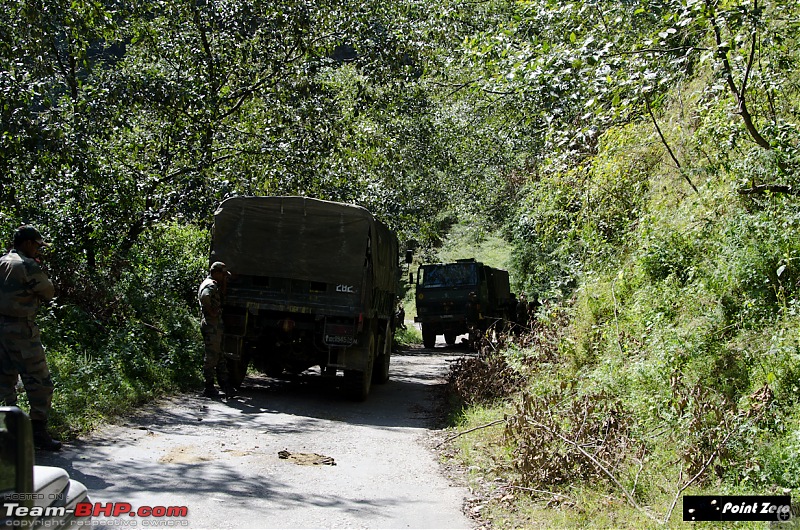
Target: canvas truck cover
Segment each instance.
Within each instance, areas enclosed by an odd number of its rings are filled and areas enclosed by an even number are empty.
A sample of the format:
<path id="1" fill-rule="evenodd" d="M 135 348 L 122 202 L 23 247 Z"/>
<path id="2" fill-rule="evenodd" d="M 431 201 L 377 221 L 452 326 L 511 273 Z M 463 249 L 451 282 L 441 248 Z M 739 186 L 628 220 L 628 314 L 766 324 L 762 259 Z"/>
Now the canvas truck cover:
<path id="1" fill-rule="evenodd" d="M 346 283 L 360 285 L 365 267 L 367 251 L 370 246 L 373 258 L 374 287 L 396 293 L 399 273 L 397 259 L 398 245 L 396 236 L 367 210 L 358 206 L 309 198 L 288 196 L 267 197 L 233 197 L 222 202 L 215 213 L 211 261 L 223 261 L 234 274 L 275 277 L 335 283 Z"/>

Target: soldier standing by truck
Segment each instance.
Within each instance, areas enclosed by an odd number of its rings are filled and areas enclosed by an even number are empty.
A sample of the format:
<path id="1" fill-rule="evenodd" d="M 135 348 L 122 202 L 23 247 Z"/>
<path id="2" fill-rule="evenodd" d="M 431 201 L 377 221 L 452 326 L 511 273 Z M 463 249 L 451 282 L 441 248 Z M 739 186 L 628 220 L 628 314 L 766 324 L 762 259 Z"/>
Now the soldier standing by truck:
<path id="1" fill-rule="evenodd" d="M 478 301 L 476 292 L 469 292 L 466 308 L 466 320 L 469 336 L 469 343 L 470 349 L 475 350 L 478 348 L 478 338 L 483 331 L 481 310 L 479 301 Z"/>
<path id="2" fill-rule="evenodd" d="M 226 359 L 222 351 L 223 336 L 224 332 L 222 318 L 222 297 L 229 274 L 226 265 L 222 262 L 217 261 L 211 265 L 208 276 L 201 284 L 198 290 L 198 300 L 200 304 L 202 314 L 201 327 L 205 348 L 203 371 L 205 382 L 204 397 L 218 397 L 219 395 L 214 383 L 215 377 L 227 398 L 235 396 L 235 391 L 229 382 Z"/>
<path id="3" fill-rule="evenodd" d="M 0 405 L 17 406 L 16 385 L 20 375 L 29 401 L 34 445 L 45 450 L 58 451 L 62 445 L 60 441 L 52 438 L 46 429 L 54 388 L 37 325 L 34 318 L 40 304 L 53 299 L 54 287 L 39 264 L 40 249 L 46 245 L 40 233 L 33 226 L 21 226 L 14 234 L 14 248 L 0 258 Z"/>

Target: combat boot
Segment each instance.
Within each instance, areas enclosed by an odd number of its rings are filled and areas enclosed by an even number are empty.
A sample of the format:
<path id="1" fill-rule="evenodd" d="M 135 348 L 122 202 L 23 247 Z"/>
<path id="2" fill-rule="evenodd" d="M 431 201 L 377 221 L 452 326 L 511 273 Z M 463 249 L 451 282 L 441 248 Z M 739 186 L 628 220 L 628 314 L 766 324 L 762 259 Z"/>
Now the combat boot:
<path id="1" fill-rule="evenodd" d="M 47 430 L 47 424 L 45 420 L 32 420 L 33 441 L 35 447 L 49 451 L 59 451 L 62 446 L 62 442 L 51 437 Z"/>
<path id="2" fill-rule="evenodd" d="M 215 386 L 213 382 L 206 382 L 204 391 L 203 396 L 211 398 L 216 398 L 220 396 L 220 395 Z"/>
<path id="3" fill-rule="evenodd" d="M 224 393 L 226 398 L 231 398 L 236 396 L 237 394 L 236 388 L 232 386 L 227 379 L 220 381 L 220 386 Z"/>

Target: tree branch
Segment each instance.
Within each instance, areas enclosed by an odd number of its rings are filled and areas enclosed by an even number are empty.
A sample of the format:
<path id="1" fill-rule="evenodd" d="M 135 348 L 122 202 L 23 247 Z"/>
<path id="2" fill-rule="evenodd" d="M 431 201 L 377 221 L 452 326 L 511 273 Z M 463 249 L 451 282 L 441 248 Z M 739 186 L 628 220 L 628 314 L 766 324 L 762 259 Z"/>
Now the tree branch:
<path id="1" fill-rule="evenodd" d="M 636 501 L 605 466 L 576 442 L 567 438 L 559 433 L 552 430 L 543 424 L 529 418 L 528 421 L 537 426 L 548 431 L 548 433 L 557 437 L 566 443 L 574 447 L 593 463 L 592 464 L 605 474 L 623 494 L 631 505 L 650 519 L 655 522 L 662 523 L 658 519 L 639 505 Z"/>
<path id="2" fill-rule="evenodd" d="M 743 119 L 746 129 L 757 145 L 765 149 L 771 150 L 772 146 L 760 133 L 755 126 L 751 115 L 747 107 L 745 90 L 747 80 L 754 56 L 755 50 L 755 40 L 756 29 L 754 23 L 753 33 L 754 37 L 747 67 L 747 72 L 741 90 L 737 87 L 732 72 L 732 68 L 728 56 L 728 48 L 724 46 L 720 27 L 717 22 L 714 10 L 710 0 L 706 0 L 706 5 L 711 14 L 709 20 L 713 30 L 717 51 L 717 55 L 722 65 L 722 69 L 727 85 L 736 99 L 738 112 Z M 755 7 L 757 7 L 757 0 L 755 0 Z"/>
<path id="3" fill-rule="evenodd" d="M 661 140 L 675 164 L 684 178 L 695 192 L 699 193 L 697 188 L 685 172 L 681 170 L 681 165 L 666 140 L 658 124 L 649 102 L 649 98 L 645 95 L 644 97 L 646 108 L 653 122 L 655 128 Z"/>
<path id="4" fill-rule="evenodd" d="M 441 446 L 454 440 L 459 437 L 472 432 L 486 428 L 502 423 L 506 422 L 505 417 L 504 419 L 496 420 L 487 424 L 475 427 L 462 432 L 457 433 L 456 435 L 452 436 L 437 444 L 436 448 Z"/>
<path id="5" fill-rule="evenodd" d="M 737 190 L 737 193 L 741 195 L 758 195 L 767 192 L 794 195 L 798 195 L 798 190 L 794 189 L 791 185 L 784 185 L 766 184 L 764 185 L 756 185 L 750 188 L 741 188 Z"/>

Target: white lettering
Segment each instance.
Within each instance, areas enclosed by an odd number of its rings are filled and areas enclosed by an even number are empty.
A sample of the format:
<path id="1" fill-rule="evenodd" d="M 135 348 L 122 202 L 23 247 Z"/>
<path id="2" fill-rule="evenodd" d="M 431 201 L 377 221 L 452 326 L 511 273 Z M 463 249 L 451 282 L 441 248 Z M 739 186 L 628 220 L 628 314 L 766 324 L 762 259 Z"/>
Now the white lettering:
<path id="1" fill-rule="evenodd" d="M 50 506 L 46 507 L 36 506 L 30 508 L 13 503 L 7 503 L 5 516 L 16 517 L 40 517 L 44 516 L 49 517 L 65 517 L 67 513 L 66 507 L 56 507 Z"/>
<path id="2" fill-rule="evenodd" d="M 137 527 L 140 522 L 136 519 L 128 519 L 120 517 L 118 518 L 96 519 L 81 521 L 80 526 L 92 526 L 107 527 L 111 526 L 118 527 Z"/>

